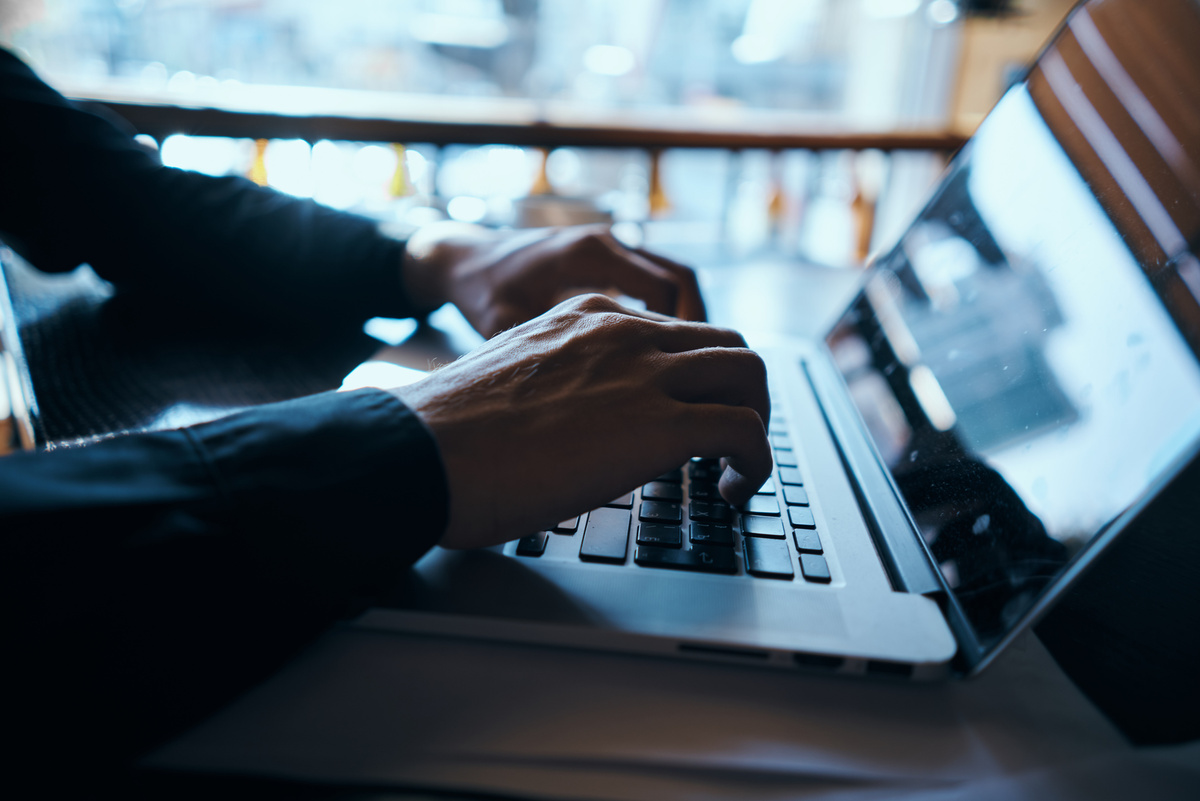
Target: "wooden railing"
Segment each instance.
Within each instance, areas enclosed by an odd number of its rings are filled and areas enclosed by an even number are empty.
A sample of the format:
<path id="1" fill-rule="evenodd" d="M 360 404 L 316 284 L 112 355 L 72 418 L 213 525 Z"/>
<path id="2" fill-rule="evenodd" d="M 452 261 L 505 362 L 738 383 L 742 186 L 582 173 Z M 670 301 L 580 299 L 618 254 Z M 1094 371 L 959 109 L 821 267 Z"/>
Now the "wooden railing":
<path id="1" fill-rule="evenodd" d="M 733 152 L 760 150 L 780 154 L 789 151 L 828 152 L 832 151 L 931 152 L 947 158 L 964 144 L 967 137 L 950 131 L 830 131 L 830 121 L 783 113 L 711 110 L 588 112 L 518 100 L 399 97 L 385 94 L 285 87 L 273 92 L 264 87 L 245 88 L 233 103 L 218 107 L 206 104 L 203 98 L 182 98 L 179 103 L 112 92 L 75 92 L 76 98 L 103 106 L 128 121 L 137 131 L 161 142 L 174 134 L 255 139 L 258 143 L 258 156 L 248 176 L 265 183 L 264 151 L 271 139 L 323 140 L 436 145 L 508 145 L 539 148 L 546 155 L 561 147 L 645 150 L 649 157 L 649 207 L 651 216 L 671 207 L 660 180 L 660 157 L 665 150 L 684 148 L 718 149 Z M 852 252 L 858 260 L 865 258 L 870 248 L 879 197 L 856 194 L 852 208 L 857 221 Z M 543 173 L 535 182 L 532 194 L 549 191 L 543 158 Z M 776 214 L 783 189 L 775 186 L 768 214 Z"/>
<path id="2" fill-rule="evenodd" d="M 282 114 L 101 99 L 94 100 L 124 118 L 140 132 L 161 139 L 173 134 L 250 138 L 392 142 L 418 142 L 436 144 L 503 144 L 544 148 L 571 147 L 630 148 L 652 150 L 672 148 L 795 150 L 857 150 L 954 152 L 966 141 L 964 135 L 943 131 L 862 132 L 792 132 L 740 130 L 577 124 L 533 120 L 519 123 L 447 122 L 389 117 Z"/>

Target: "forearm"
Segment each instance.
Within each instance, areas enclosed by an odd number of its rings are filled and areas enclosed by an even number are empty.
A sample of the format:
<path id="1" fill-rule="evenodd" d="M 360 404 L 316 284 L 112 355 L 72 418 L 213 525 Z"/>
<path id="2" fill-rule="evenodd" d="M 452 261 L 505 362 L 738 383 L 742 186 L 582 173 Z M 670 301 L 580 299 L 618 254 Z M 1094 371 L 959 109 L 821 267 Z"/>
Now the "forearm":
<path id="1" fill-rule="evenodd" d="M 0 197 L 0 231 L 21 247 L 34 266 L 53 271 L 70 269 L 85 261 L 121 289 L 153 292 L 172 302 L 318 322 L 328 318 L 359 321 L 374 315 L 407 316 L 412 311 L 399 276 L 404 246 L 379 234 L 373 222 L 262 188 L 238 177 L 219 178 L 163 167 L 155 157 L 106 120 L 75 107 L 49 88 L 11 54 L 0 51 L 0 106 L 5 122 L 0 128 L 0 165 L 3 169 L 5 191 Z"/>
<path id="2" fill-rule="evenodd" d="M 81 449 L 0 458 L 0 532 L 10 670 L 20 691 L 10 709 L 10 724 L 18 726 L 31 757 L 72 753 L 72 762 L 93 758 L 103 765 L 126 759 L 215 710 L 267 675 L 348 609 L 353 600 L 393 581 L 443 533 L 446 513 L 445 485 L 436 445 L 414 414 L 385 392 L 327 394 L 253 410 L 188 430 L 124 436 Z"/>
<path id="3" fill-rule="evenodd" d="M 436 540 L 445 524 L 446 494 L 438 447 L 421 419 L 389 393 L 374 389 L 347 393 L 328 393 L 260 407 L 188 429 L 122 436 L 90 446 L 37 454 L 19 454 L 0 460 L 0 511 L 7 568 L 28 571 L 29 567 L 117 551 L 147 550 L 172 541 L 176 522 L 187 516 L 212 539 L 231 539 L 320 588 L 339 586 L 350 592 L 362 592 L 420 556 Z M 396 522 L 398 508 L 403 508 L 403 527 Z"/>

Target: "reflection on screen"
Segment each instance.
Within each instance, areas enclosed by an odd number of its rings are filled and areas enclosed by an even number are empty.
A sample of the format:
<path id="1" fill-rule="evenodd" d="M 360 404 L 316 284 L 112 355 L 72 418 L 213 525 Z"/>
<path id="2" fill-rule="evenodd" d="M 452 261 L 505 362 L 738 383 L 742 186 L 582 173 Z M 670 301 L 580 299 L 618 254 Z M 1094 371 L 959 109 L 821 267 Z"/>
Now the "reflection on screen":
<path id="1" fill-rule="evenodd" d="M 1012 89 L 953 167 L 936 196 L 894 250 L 879 262 L 862 293 L 827 341 L 861 416 L 938 563 L 985 647 L 1003 636 L 1079 549 L 1135 500 L 1200 431 L 1200 368 L 1146 263 L 1140 262 L 1053 133 L 1026 86 Z"/>

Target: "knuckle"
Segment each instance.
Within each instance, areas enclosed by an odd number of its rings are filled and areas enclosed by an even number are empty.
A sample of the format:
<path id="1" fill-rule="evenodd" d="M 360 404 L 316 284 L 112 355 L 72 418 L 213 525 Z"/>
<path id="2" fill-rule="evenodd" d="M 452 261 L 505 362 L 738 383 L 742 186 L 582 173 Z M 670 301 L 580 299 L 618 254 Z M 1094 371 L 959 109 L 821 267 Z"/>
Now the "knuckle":
<path id="1" fill-rule="evenodd" d="M 767 375 L 767 367 L 765 362 L 761 355 L 751 350 L 747 349 L 743 351 L 743 357 L 749 371 L 751 371 L 755 378 L 765 382 Z"/>
<path id="2" fill-rule="evenodd" d="M 576 249 L 586 253 L 590 253 L 598 251 L 608 251 L 608 246 L 607 239 L 609 235 L 605 231 L 594 229 L 586 228 L 577 232 L 574 239 L 571 244 L 572 249 Z"/>
<path id="3" fill-rule="evenodd" d="M 599 313 L 612 311 L 617 304 L 612 299 L 605 295 L 598 293 L 588 293 L 576 297 L 572 301 L 577 309 L 582 311 Z"/>
<path id="4" fill-rule="evenodd" d="M 734 347 L 743 348 L 748 348 L 747 342 L 739 332 L 730 328 L 720 327 L 716 327 L 716 330 L 720 336 L 735 344 Z"/>
<path id="5" fill-rule="evenodd" d="M 734 409 L 734 414 L 733 418 L 736 425 L 743 429 L 746 436 L 753 436 L 757 435 L 761 437 L 765 431 L 764 424 L 757 411 L 747 406 L 739 406 Z"/>

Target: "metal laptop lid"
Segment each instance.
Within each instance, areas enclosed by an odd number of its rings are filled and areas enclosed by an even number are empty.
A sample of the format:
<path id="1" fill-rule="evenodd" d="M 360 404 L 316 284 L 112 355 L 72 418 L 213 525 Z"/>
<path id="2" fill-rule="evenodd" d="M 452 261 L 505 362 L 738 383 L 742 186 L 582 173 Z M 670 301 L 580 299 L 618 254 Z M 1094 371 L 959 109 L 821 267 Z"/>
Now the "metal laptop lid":
<path id="1" fill-rule="evenodd" d="M 966 622 L 965 667 L 975 671 L 1034 618 L 1196 452 L 1200 436 L 1200 65 L 1200 5 L 1193 0 L 1094 0 L 1077 8 L 1022 81 L 1008 92 L 951 165 L 937 192 L 895 248 L 878 260 L 862 292 L 826 340 L 893 490 L 903 500 L 951 595 L 951 616 Z"/>

